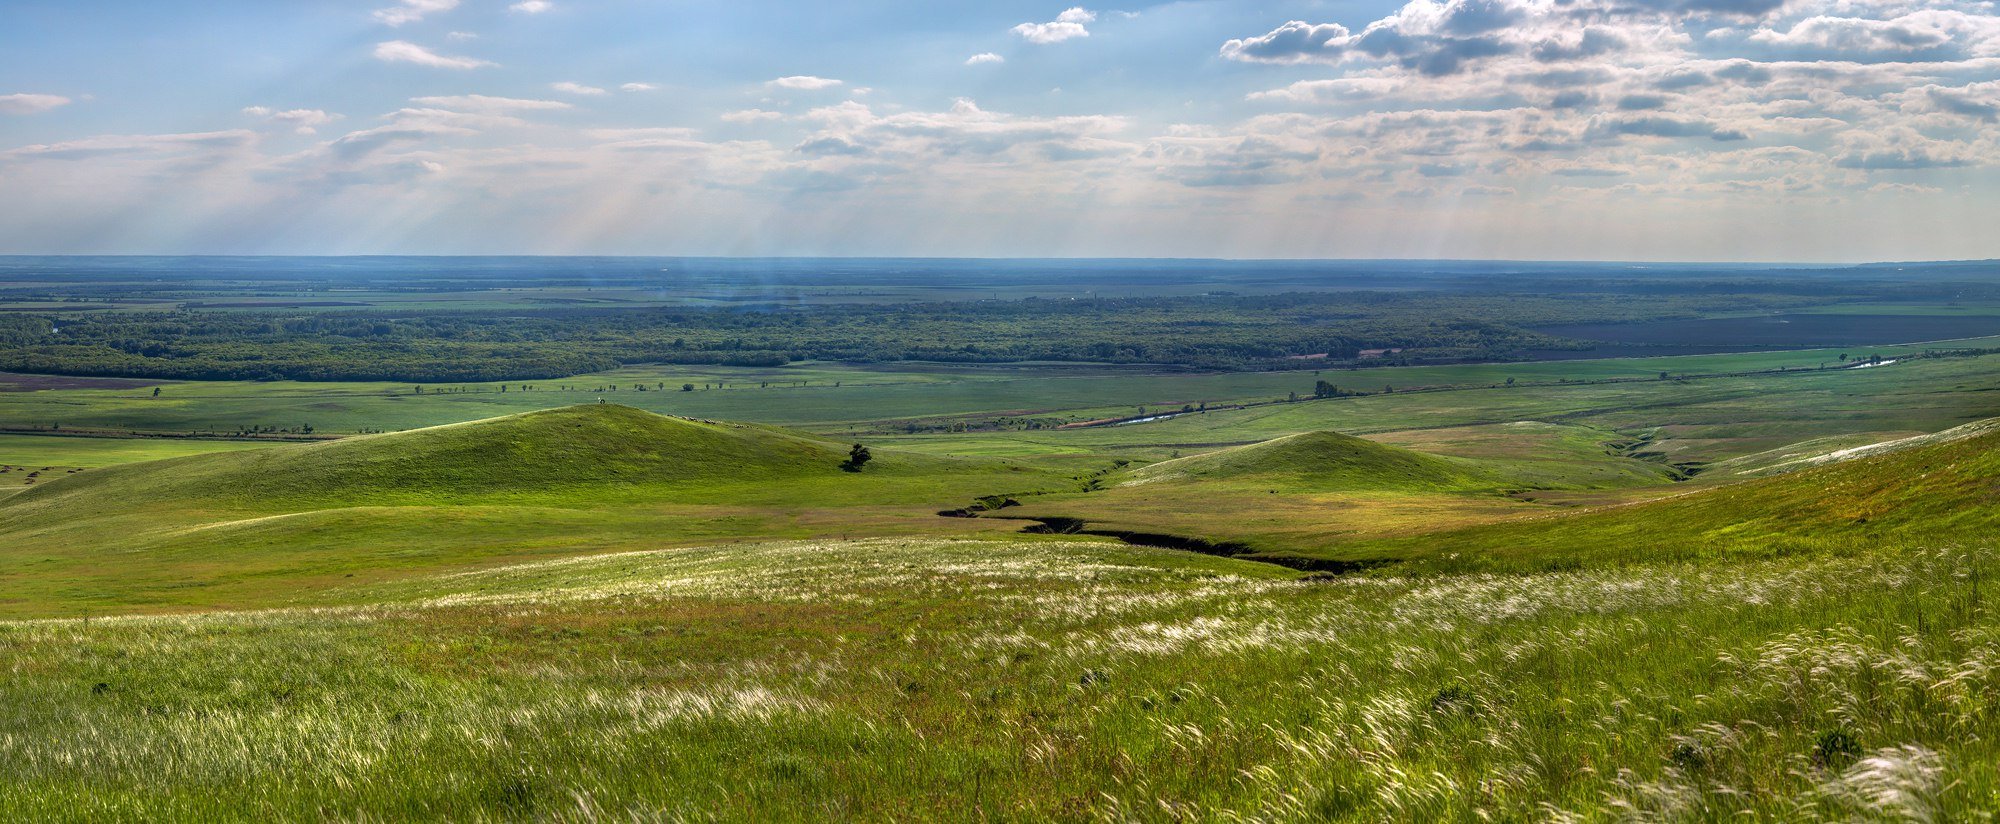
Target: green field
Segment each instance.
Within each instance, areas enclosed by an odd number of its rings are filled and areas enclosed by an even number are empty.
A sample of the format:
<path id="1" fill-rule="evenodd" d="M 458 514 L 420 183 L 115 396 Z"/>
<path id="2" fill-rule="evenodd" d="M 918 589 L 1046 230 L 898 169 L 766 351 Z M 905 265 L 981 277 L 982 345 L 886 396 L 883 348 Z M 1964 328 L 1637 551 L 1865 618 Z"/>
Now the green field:
<path id="1" fill-rule="evenodd" d="M 0 502 L 0 808 L 12 820 L 883 820 L 989 818 L 1004 820 L 1973 820 L 2000 804 L 1995 696 L 2000 627 L 1984 600 L 2000 471 L 1990 419 L 2000 415 L 2000 355 L 1917 357 L 1918 348 L 1878 348 L 1885 366 L 1820 370 L 1825 352 L 1255 373 L 1045 364 L 994 366 L 796 364 L 780 368 L 652 367 L 510 385 L 164 381 L 102 387 L 20 376 L 0 398 L 0 464 L 50 469 Z M 1201 407 L 1207 410 L 1132 425 L 1055 428 L 1067 423 Z M 1314 380 L 1369 394 L 1312 400 Z M 857 440 L 874 456 L 855 473 L 840 467 Z"/>
<path id="2" fill-rule="evenodd" d="M 399 585 L 363 608 L 0 626 L 6 662 L 0 809 L 13 819 L 251 820 L 340 818 L 585 819 L 638 817 L 779 820 L 961 818 L 969 808 L 1012 819 L 1255 817 L 1274 820 L 1540 819 L 1553 811 L 1606 821 L 1645 811 L 1722 820 L 1961 820 L 2000 803 L 1994 771 L 1995 625 L 1968 570 L 1991 566 L 1991 550 L 1911 552 L 1812 562 L 1433 579 L 1288 580 L 1259 565 L 1093 543 L 872 542 L 742 545 L 507 568 Z"/>
<path id="3" fill-rule="evenodd" d="M 338 382 L 138 382 L 128 388 L 35 388 L 39 382 L 0 392 L 0 427 L 223 434 L 265 428 L 340 434 L 408 429 L 607 399 L 659 413 L 775 424 L 834 434 L 907 435 L 910 427 L 935 433 L 962 425 L 974 437 L 1001 429 L 1008 439 L 1030 420 L 1049 425 L 1180 409 L 1190 404 L 1216 407 L 1281 402 L 1294 394 L 1309 397 L 1318 379 L 1373 396 L 1304 405 L 1328 421 L 1287 430 L 1243 421 L 1293 413 L 1269 408 L 1212 428 L 1244 428 L 1237 441 L 1322 428 L 1365 431 L 1522 419 L 1533 416 L 1590 414 L 1590 409 L 1685 398 L 1687 404 L 1722 403 L 1765 392 L 1798 393 L 1797 397 L 1770 401 L 1772 409 L 1808 408 L 1803 397 L 1874 389 L 1886 383 L 1927 394 L 1949 394 L 1964 380 L 1978 382 L 1986 373 L 1983 358 L 1926 361 L 1876 373 L 1818 368 L 1837 361 L 1823 351 L 1453 366 L 1249 373 L 1207 373 L 1047 364 L 998 367 L 919 365 L 898 368 L 803 363 L 779 368 L 641 367 L 548 381 L 434 385 Z M 1149 439 L 1193 425 L 1185 419 L 1109 430 L 1022 433 L 1019 442 L 1063 449 L 1072 439 L 1093 445 Z M 1928 347 L 1877 347 L 1869 352 L 1902 359 Z M 1670 393 L 1648 385 L 1664 373 L 1681 381 Z M 2000 338 L 1965 342 L 1964 347 L 2000 346 Z M 1910 366 L 1922 366 L 1926 375 L 1905 377 Z"/>

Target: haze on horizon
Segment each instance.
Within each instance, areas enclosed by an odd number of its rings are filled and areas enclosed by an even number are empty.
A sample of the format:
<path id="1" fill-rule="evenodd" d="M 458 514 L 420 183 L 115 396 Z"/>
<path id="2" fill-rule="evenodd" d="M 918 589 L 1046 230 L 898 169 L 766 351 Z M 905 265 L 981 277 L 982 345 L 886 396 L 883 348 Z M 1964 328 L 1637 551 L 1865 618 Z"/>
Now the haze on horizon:
<path id="1" fill-rule="evenodd" d="M 2000 258 L 1991 219 L 2000 203 L 2000 11 L 1972 0 L 1393 0 L 1145 3 L 661 2 L 630 0 L 347 0 L 72 3 L 18 0 L 0 11 L 0 253 L 842 255 L 1853 261 Z"/>

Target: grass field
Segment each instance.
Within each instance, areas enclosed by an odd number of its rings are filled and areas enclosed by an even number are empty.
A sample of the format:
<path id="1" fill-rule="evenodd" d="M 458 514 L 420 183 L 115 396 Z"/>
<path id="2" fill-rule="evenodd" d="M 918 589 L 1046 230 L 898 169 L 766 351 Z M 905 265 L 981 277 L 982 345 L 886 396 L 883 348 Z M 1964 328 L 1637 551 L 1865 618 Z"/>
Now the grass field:
<path id="1" fill-rule="evenodd" d="M 1992 696 L 2000 638 L 1971 571 L 1992 566 L 1991 550 L 1932 551 L 1818 561 L 1431 579 L 1299 580 L 1261 565 L 1074 541 L 879 541 L 747 545 L 618 555 L 397 583 L 366 608 L 1 625 L 0 815 L 36 820 L 509 819 L 956 819 L 973 812 L 1002 819 L 1504 820 L 1968 820 L 2000 803 Z"/>
<path id="2" fill-rule="evenodd" d="M 607 399 L 664 414 L 773 424 L 936 453 L 1006 456 L 1086 455 L 1111 450 L 1151 461 L 1184 451 L 1320 430 L 1369 433 L 1532 420 L 1581 423 L 1624 432 L 1656 427 L 1673 450 L 1689 452 L 1689 460 L 1722 460 L 1794 443 L 1801 423 L 1814 435 L 1933 431 L 1984 417 L 1994 409 L 1981 392 L 1996 386 L 1990 357 L 1902 361 L 1890 369 L 1817 371 L 1828 351 L 1313 372 L 1211 374 L 1047 365 L 994 368 L 914 365 L 905 369 L 803 364 L 773 369 L 710 367 L 642 368 L 531 384 L 440 386 L 376 383 L 201 382 L 146 384 L 101 389 L 69 382 L 21 381 L 21 391 L 0 391 L 0 427 L 222 434 L 268 428 L 338 434 L 411 429 Z M 1079 430 L 1026 429 L 1028 420 L 1058 424 L 1208 403 L 1209 413 L 1142 425 Z M 1322 379 L 1372 393 L 1391 385 L 1397 393 L 1235 410 L 1224 407 L 1280 401 Z M 1885 347 L 1873 351 L 1898 359 L 1912 350 Z M 1660 375 L 1722 375 L 1659 382 Z M 1783 367 L 1814 371 L 1750 375 Z M 90 466 L 83 457 L 50 463 Z"/>
<path id="3" fill-rule="evenodd" d="M 329 433 L 407 429 L 592 401 L 601 396 L 652 411 L 835 431 L 912 419 L 983 418 L 1041 415 L 1075 421 L 1206 402 L 1213 405 L 1280 400 L 1293 393 L 1310 396 L 1315 379 L 1360 391 L 1496 387 L 1513 378 L 1518 387 L 1567 382 L 1652 379 L 1660 375 L 1709 375 L 1838 365 L 1834 349 L 1787 352 L 1453 366 L 1249 373 L 1205 373 L 1055 364 L 982 367 L 911 364 L 894 368 L 808 363 L 776 368 L 640 367 L 554 380 L 483 384 L 416 385 L 407 383 L 248 381 L 162 382 L 112 381 L 126 386 L 92 389 L 92 378 L 21 382 L 15 392 L 0 391 L 0 425 L 227 432 L 243 427 L 295 427 L 305 423 Z M 1906 356 L 1925 347 L 1875 347 L 1865 351 L 1889 358 Z M 2000 338 L 1964 342 L 1965 347 L 2000 346 Z"/>
<path id="4" fill-rule="evenodd" d="M 214 383 L 54 386 L 22 378 L 0 396 L 0 426 L 61 412 L 63 430 L 183 432 L 301 424 L 381 433 L 310 443 L 0 434 L 0 463 L 60 468 L 0 504 L 0 816 L 14 821 L 517 820 L 1694 821 L 1972 821 L 1998 806 L 2000 626 L 1984 599 L 2000 470 L 1991 427 L 1932 433 L 2000 415 L 1995 356 L 1904 359 L 1878 368 L 1819 371 L 1815 353 L 1372 370 L 1319 377 L 1397 381 L 1396 393 L 1271 403 L 1311 389 L 1312 372 L 1222 375 L 1028 365 L 1008 369 L 805 365 L 770 370 L 642 368 L 500 391 L 382 384 Z M 1024 416 L 1079 421 L 1207 401 L 1209 411 L 1124 427 L 1022 428 Z M 1085 535 L 1021 534 L 1036 518 L 1214 553 L 1140 546 Z M 838 467 L 855 439 L 874 452 L 860 473 Z"/>

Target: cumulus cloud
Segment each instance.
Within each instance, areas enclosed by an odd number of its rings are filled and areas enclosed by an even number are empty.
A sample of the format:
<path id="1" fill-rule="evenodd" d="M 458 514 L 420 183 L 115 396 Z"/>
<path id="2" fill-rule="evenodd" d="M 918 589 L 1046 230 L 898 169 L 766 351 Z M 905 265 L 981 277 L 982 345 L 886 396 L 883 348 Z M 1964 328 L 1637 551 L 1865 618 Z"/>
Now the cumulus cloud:
<path id="1" fill-rule="evenodd" d="M 553 8 L 553 3 L 548 0 L 523 0 L 510 6 L 510 11 L 526 14 L 538 14 L 546 12 Z"/>
<path id="2" fill-rule="evenodd" d="M 839 80 L 814 76 L 801 75 L 782 77 L 769 81 L 765 84 L 768 88 L 799 91 L 813 91 L 829 89 L 843 85 L 843 81 Z"/>
<path id="3" fill-rule="evenodd" d="M 1796 56 L 1857 59 L 1948 60 L 2000 55 L 2000 17 L 1994 17 L 1990 10 L 1980 13 L 1950 8 L 1925 8 L 1888 18 L 1817 15 L 1785 25 L 1761 27 L 1749 36 L 1749 42 L 1771 47 Z"/>
<path id="4" fill-rule="evenodd" d="M 1957 87 L 1945 87 L 1933 84 L 1906 93 L 1903 97 L 1908 101 L 1903 108 L 1916 112 L 1948 114 L 1991 124 L 2000 118 L 2000 80 Z"/>
<path id="5" fill-rule="evenodd" d="M 2000 144 L 1989 132 L 2000 119 L 2000 14 L 1982 0 L 1413 0 L 1364 26 L 1291 20 L 1259 34 L 1223 41 L 1218 52 L 1228 61 L 1314 68 L 1291 84 L 1249 94 L 1247 99 L 1284 112 L 1254 118 L 1237 132 L 1316 146 L 1322 154 L 1233 171 L 1213 160 L 1170 167 L 1184 183 L 1246 185 L 1280 177 L 1298 186 L 1319 178 L 1375 179 L 1386 191 L 1468 193 L 1473 186 L 1541 192 L 1518 182 L 1525 173 L 1577 179 L 1612 177 L 1612 184 L 1553 188 L 1573 198 L 1578 192 L 1835 198 L 1871 192 L 1869 177 L 1929 169 L 2000 165 Z M 1446 190 L 1432 185 L 1440 177 L 1471 178 L 1467 185 Z M 1190 173 L 1206 164 L 1224 169 L 1221 174 Z"/>
<path id="6" fill-rule="evenodd" d="M 1731 141 L 1747 139 L 1747 135 L 1740 131 L 1723 127 L 1712 121 L 1702 118 L 1665 116 L 1614 116 L 1600 118 L 1592 123 L 1589 134 L 1601 138 L 1630 136 L 1664 138 L 1705 138 L 1716 141 Z"/>
<path id="7" fill-rule="evenodd" d="M 1198 128 L 1182 128 L 1153 139 L 1145 148 L 1140 158 L 1151 164 L 1154 174 L 1185 186 L 1199 188 L 1251 187 L 1272 186 L 1297 181 L 1307 174 L 1312 164 L 1324 158 L 1325 150 L 1314 141 L 1295 135 L 1261 132 L 1238 135 L 1225 134 Z"/>
<path id="8" fill-rule="evenodd" d="M 1911 170 L 1961 167 L 1973 165 L 1977 155 L 1970 146 L 1957 142 L 1930 138 L 1912 129 L 1899 127 L 1876 132 L 1855 132 L 1842 136 L 1840 153 L 1835 164 L 1841 168 L 1863 170 Z"/>
<path id="9" fill-rule="evenodd" d="M 686 112 L 687 127 L 593 128 L 582 101 L 616 92 L 651 92 L 653 83 L 550 83 L 541 99 L 470 94 L 425 95 L 353 127 L 326 110 L 249 106 L 240 132 L 92 137 L 0 151 L 7 179 L 79 202 L 121 190 L 143 198 L 163 180 L 230 181 L 286 204 L 315 204 L 313 190 L 376 191 L 348 227 L 382 220 L 389 197 L 425 198 L 423 209 L 507 219 L 497 201 L 528 203 L 539 218 L 575 206 L 566 237 L 615 237 L 630 215 L 719 215 L 709 233 L 721 238 L 782 208 L 845 230 L 889 212 L 915 226 L 956 209 L 1090 220 L 1135 210 L 1093 207 L 1147 203 L 1146 217 L 1098 234 L 1143 233 L 1153 220 L 1179 221 L 1159 238 L 1240 233 L 1270 239 L 1395 236 L 1425 210 L 1455 210 L 1457 232 L 1484 220 L 1533 229 L 1535 220 L 1580 227 L 1566 238 L 1622 232 L 1634 255 L 1682 253 L 1680 246 L 1658 246 L 1652 215 L 1666 213 L 1690 238 L 1711 221 L 1783 214 L 1817 227 L 1830 203 L 1913 209 L 1953 203 L 1924 217 L 1973 222 L 1990 199 L 1979 184 L 2000 162 L 2000 38 L 1986 0 L 1405 0 L 1371 20 L 1261 20 L 1252 28 L 1214 33 L 1225 70 L 1273 80 L 1246 95 L 1249 114 L 1181 123 L 1174 119 L 1236 108 L 1200 98 L 1217 84 L 1137 86 L 1115 105 L 1133 116 L 1050 116 L 1047 98 L 1024 99 L 999 112 L 965 100 L 936 111 L 898 84 L 865 98 L 850 83 L 806 74 L 747 84 L 757 108 Z M 1004 36 L 1047 45 L 1087 36 L 1118 18 L 1079 7 Z M 493 64 L 395 40 L 376 46 L 379 59 L 463 70 Z M 38 214 L 0 203 L 0 236 L 26 237 Z M 404 24 L 448 6 L 370 0 Z M 54 96 L 4 95 L 0 113 L 47 111 Z M 1360 254 L 1371 248 L 1275 246 L 1262 252 Z M 972 67 L 1006 62 L 998 48 L 963 60 Z M 1163 251 L 1261 251 L 1252 246 L 1159 248 Z M 118 214 L 107 199 L 68 214 Z M 662 223 L 631 237 L 680 237 Z M 500 0 L 479 11 L 503 16 L 515 0 Z M 1070 97 L 1059 109 L 1074 113 L 1091 101 Z M 1868 237 L 1866 220 L 1840 232 Z"/>
<path id="10" fill-rule="evenodd" d="M 377 60 L 394 63 L 409 63 L 430 67 L 463 70 L 494 66 L 498 64 L 485 60 L 467 57 L 443 55 L 407 41 L 387 41 L 377 44 L 373 54 Z"/>
<path id="11" fill-rule="evenodd" d="M 281 111 L 262 106 L 252 106 L 242 109 L 243 113 L 277 125 L 291 128 L 298 135 L 311 135 L 316 133 L 318 127 L 331 124 L 343 116 L 315 109 L 294 109 Z"/>
<path id="12" fill-rule="evenodd" d="M 1090 36 L 1087 25 L 1095 22 L 1098 17 L 1095 13 L 1082 7 L 1072 7 L 1059 14 L 1054 21 L 1039 23 L 1021 23 L 1010 31 L 1031 43 L 1047 45 Z"/>
<path id="13" fill-rule="evenodd" d="M 58 95 L 23 93 L 0 95 L 0 114 L 26 115 L 44 112 L 67 105 L 72 102 L 70 98 Z"/>
<path id="14" fill-rule="evenodd" d="M 1315 24 L 1294 20 L 1286 23 L 1266 34 L 1254 37 L 1228 40 L 1220 50 L 1225 58 L 1247 62 L 1262 62 L 1288 64 L 1317 62 L 1339 63 L 1353 39 L 1352 32 L 1346 27 L 1337 23 Z"/>
<path id="15" fill-rule="evenodd" d="M 392 27 L 420 21 L 428 15 L 450 11 L 459 5 L 460 0 L 402 0 L 398 5 L 377 10 L 372 14 L 377 21 Z"/>

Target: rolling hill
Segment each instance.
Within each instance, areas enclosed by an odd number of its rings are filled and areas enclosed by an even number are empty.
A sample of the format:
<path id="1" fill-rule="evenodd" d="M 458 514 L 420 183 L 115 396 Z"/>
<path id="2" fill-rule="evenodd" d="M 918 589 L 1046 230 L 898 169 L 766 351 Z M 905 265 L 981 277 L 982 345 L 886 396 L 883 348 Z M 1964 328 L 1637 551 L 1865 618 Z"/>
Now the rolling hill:
<path id="1" fill-rule="evenodd" d="M 675 418 L 607 404 L 561 408 L 404 432 L 129 464 L 71 475 L 0 501 L 0 614 L 62 614 L 95 605 L 138 610 L 262 606 L 325 599 L 324 588 L 490 562 L 757 537 L 825 537 L 1006 531 L 1006 525 L 935 517 L 937 509 L 982 495 L 1067 488 L 1075 482 L 1054 473 L 999 460 L 945 457 L 880 450 L 860 473 L 841 470 L 849 445 L 769 427 Z"/>
<path id="2" fill-rule="evenodd" d="M 1135 470 L 1125 485 L 1219 481 L 1273 482 L 1294 491 L 1391 490 L 1411 491 L 1456 488 L 1472 483 L 1484 475 L 1476 469 L 1456 461 L 1330 431 L 1313 431 L 1158 463 Z"/>
<path id="3" fill-rule="evenodd" d="M 28 491 L 0 507 L 0 524 L 11 516 L 49 509 L 87 506 L 92 499 L 200 502 L 286 509 L 363 505 L 427 504 L 527 497 L 539 499 L 601 493 L 613 486 L 680 486 L 838 476 L 847 446 L 767 427 L 667 417 L 619 405 L 583 405 L 381 435 L 124 465 L 81 474 Z M 912 462 L 934 469 L 941 459 L 888 457 L 870 471 L 895 474 L 912 470 Z"/>
<path id="4" fill-rule="evenodd" d="M 1769 557 L 1803 553 L 1855 554 L 1910 543 L 1940 544 L 1987 540 L 2000 533 L 2000 426 L 1988 421 L 1878 449 L 1850 450 L 1847 458 L 1791 472 L 1648 502 L 1441 532 L 1418 539 L 1364 540 L 1337 550 L 1342 559 L 1410 559 L 1415 567 L 1443 570 L 1548 570 L 1648 562 Z"/>

